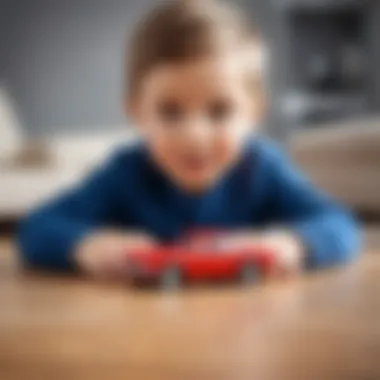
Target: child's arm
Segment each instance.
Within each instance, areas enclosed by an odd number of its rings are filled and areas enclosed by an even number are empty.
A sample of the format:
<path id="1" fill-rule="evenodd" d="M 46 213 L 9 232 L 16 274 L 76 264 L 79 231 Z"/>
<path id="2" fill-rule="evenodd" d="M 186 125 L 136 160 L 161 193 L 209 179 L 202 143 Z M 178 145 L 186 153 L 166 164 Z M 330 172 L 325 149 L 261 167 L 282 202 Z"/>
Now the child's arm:
<path id="1" fill-rule="evenodd" d="M 19 235 L 20 252 L 24 262 L 30 265 L 58 269 L 66 269 L 71 268 L 76 260 L 74 256 L 78 251 L 89 252 L 89 246 L 104 251 L 111 248 L 110 240 L 115 242 L 111 245 L 115 251 L 124 238 L 120 237 L 116 239 L 117 232 L 103 233 L 104 228 L 108 228 L 111 221 L 117 219 L 119 192 L 125 190 L 127 184 L 121 182 L 126 175 L 120 157 L 117 156 L 83 183 L 80 187 L 54 200 L 32 213 L 21 225 Z M 87 260 L 88 254 L 80 253 L 79 265 L 87 265 L 89 270 L 98 263 Z M 81 244 L 93 240 L 98 244 Z M 97 260 L 98 255 L 94 254 L 92 257 Z M 113 240 L 108 236 L 113 235 Z"/>
<path id="2" fill-rule="evenodd" d="M 308 268 L 324 267 L 346 262 L 353 258 L 359 251 L 360 241 L 358 227 L 352 215 L 319 191 L 309 182 L 302 175 L 280 151 L 271 146 L 266 146 L 263 150 L 259 165 L 263 180 L 263 188 L 266 193 L 266 211 L 268 223 L 273 222 L 273 234 L 268 234 L 268 241 L 279 247 L 283 246 L 291 254 L 298 255 Z M 281 253 L 286 256 L 286 252 Z"/>

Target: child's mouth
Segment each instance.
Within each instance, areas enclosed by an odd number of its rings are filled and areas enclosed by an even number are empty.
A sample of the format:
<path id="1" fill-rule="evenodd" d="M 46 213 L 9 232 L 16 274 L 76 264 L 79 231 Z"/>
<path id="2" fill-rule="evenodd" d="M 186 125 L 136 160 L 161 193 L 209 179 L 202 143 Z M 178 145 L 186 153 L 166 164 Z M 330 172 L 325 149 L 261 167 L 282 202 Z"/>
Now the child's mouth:
<path id="1" fill-rule="evenodd" d="M 203 157 L 199 155 L 195 155 L 189 154 L 181 157 L 181 163 L 184 169 L 188 170 L 192 172 L 199 172 L 203 171 L 209 167 L 210 163 L 210 159 L 206 157 Z"/>

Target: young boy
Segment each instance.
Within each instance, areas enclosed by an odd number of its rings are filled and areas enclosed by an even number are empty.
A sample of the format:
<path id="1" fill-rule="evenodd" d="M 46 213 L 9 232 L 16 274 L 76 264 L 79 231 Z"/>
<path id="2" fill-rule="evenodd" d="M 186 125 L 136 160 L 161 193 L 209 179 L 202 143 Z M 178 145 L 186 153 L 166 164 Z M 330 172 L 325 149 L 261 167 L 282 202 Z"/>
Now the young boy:
<path id="1" fill-rule="evenodd" d="M 292 272 L 304 267 L 324 267 L 346 262 L 358 252 L 358 231 L 351 216 L 308 183 L 283 154 L 270 142 L 258 136 L 257 129 L 264 112 L 264 101 L 261 40 L 237 11 L 217 1 L 165 1 L 145 19 L 134 37 L 130 56 L 126 102 L 127 113 L 141 130 L 141 142 L 132 147 L 124 148 L 79 187 L 31 214 L 22 225 L 19 238 L 23 258 L 28 264 L 56 269 L 78 267 L 85 273 L 100 277 L 107 276 L 116 277 L 125 274 L 125 256 L 130 249 L 176 238 L 186 229 L 194 227 L 213 227 L 231 230 L 236 244 L 259 243 L 275 248 L 280 269 Z"/>

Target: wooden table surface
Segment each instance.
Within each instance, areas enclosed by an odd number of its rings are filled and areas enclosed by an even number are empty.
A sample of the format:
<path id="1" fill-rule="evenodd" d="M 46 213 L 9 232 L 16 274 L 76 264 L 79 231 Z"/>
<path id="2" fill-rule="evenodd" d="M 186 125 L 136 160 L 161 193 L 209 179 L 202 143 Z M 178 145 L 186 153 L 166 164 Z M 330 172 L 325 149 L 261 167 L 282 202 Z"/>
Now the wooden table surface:
<path id="1" fill-rule="evenodd" d="M 119 286 L 102 285 L 76 278 L 24 273 L 16 262 L 8 244 L 0 244 L 0 380 L 119 379 L 219 379 L 259 379 L 380 380 L 380 251 L 368 252 L 353 266 L 306 276 L 297 280 L 278 281 L 253 287 L 195 288 L 174 293 L 140 292 Z"/>

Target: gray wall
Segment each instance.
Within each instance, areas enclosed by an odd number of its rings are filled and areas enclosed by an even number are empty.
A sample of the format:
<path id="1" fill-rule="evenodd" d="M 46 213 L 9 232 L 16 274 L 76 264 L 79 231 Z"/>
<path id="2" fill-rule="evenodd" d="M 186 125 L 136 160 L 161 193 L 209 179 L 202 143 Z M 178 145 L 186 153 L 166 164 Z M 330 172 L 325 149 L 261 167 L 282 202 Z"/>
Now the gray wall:
<path id="1" fill-rule="evenodd" d="M 370 17 L 369 27 L 369 31 L 370 43 L 373 47 L 372 51 L 370 55 L 369 69 L 373 71 L 374 77 L 372 82 L 371 95 L 372 103 L 371 101 L 372 110 L 377 113 L 380 111 L 380 72 L 379 68 L 380 56 L 380 1 L 373 1 L 373 11 Z"/>
<path id="2" fill-rule="evenodd" d="M 124 40 L 146 8 L 157 1 L 153 0 L 0 0 L 0 29 L 1 35 L 0 56 L 0 78 L 17 103 L 19 112 L 28 134 L 35 135 L 54 133 L 58 130 L 92 130 L 106 127 L 119 128 L 126 123 L 121 106 L 122 66 Z M 264 31 L 273 40 L 274 22 L 268 1 L 241 0 Z"/>
<path id="3" fill-rule="evenodd" d="M 18 104 L 22 119 L 29 133 L 34 134 L 42 134 L 52 132 L 56 129 L 91 129 L 107 126 L 117 126 L 124 123 L 121 104 L 122 64 L 124 39 L 127 31 L 131 29 L 143 10 L 152 1 L 98 0 L 13 0 L 6 3 L 6 26 L 3 25 L 5 42 L 1 52 L 3 81 Z"/>

